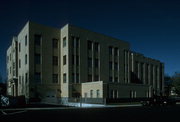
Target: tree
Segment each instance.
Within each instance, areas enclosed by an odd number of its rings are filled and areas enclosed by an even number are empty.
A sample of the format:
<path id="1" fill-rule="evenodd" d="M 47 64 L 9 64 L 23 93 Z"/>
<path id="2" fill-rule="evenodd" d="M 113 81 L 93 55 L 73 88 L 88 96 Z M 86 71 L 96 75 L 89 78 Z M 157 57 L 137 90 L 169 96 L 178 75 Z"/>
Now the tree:
<path id="1" fill-rule="evenodd" d="M 173 80 L 173 85 L 176 95 L 177 93 L 179 97 L 180 93 L 180 73 L 176 72 L 172 78 Z"/>

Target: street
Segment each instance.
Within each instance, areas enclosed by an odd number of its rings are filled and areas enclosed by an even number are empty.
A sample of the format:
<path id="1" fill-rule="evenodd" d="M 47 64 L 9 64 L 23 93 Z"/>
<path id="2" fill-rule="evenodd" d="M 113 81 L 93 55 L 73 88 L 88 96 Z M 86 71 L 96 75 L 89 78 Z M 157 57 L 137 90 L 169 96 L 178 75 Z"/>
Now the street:
<path id="1" fill-rule="evenodd" d="M 12 121 L 30 121 L 28 122 L 37 121 L 47 121 L 51 122 L 56 121 L 63 121 L 61 122 L 68 121 L 84 121 L 82 122 L 89 121 L 104 121 L 108 120 L 113 121 L 130 121 L 137 122 L 142 121 L 146 122 L 157 121 L 168 121 L 179 122 L 180 118 L 179 114 L 180 112 L 180 105 L 175 105 L 177 106 L 169 106 L 161 107 L 163 106 L 151 107 L 144 107 L 140 106 L 130 107 L 118 107 L 98 108 L 69 108 L 71 107 L 64 109 L 55 108 L 49 109 L 41 109 L 43 108 L 28 110 L 19 110 L 15 111 L 15 113 L 11 114 L 10 115 L 11 111 L 5 111 L 5 112 L 10 114 L 2 114 L 1 112 L 0 120 L 1 122 Z"/>

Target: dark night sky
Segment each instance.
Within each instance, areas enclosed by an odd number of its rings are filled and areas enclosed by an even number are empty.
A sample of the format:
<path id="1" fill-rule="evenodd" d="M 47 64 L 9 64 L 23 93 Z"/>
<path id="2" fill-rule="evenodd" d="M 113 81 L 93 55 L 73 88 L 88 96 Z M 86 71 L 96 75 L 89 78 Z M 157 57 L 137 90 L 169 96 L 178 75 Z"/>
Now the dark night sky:
<path id="1" fill-rule="evenodd" d="M 131 49 L 134 51 L 139 52 L 149 57 L 157 59 L 165 63 L 165 73 L 171 75 L 175 72 L 180 70 L 180 0 L 117 0 L 119 1 L 111 0 L 41 0 L 21 0 L 1 0 L 0 3 L 0 73 L 5 79 L 6 75 L 6 51 L 11 42 L 12 36 L 17 35 L 28 20 L 33 21 L 38 23 L 60 28 L 65 24 L 68 23 L 72 24 L 111 36 L 117 38 L 127 41 L 131 44 Z"/>

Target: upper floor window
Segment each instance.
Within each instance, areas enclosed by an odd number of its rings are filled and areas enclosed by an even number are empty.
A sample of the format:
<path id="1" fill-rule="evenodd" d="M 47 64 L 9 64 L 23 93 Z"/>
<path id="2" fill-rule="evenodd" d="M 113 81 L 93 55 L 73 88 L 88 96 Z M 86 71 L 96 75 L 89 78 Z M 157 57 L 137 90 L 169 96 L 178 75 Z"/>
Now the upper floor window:
<path id="1" fill-rule="evenodd" d="M 27 53 L 25 56 L 25 64 L 27 64 Z"/>
<path id="2" fill-rule="evenodd" d="M 92 50 L 92 41 L 88 41 L 88 50 Z"/>
<path id="3" fill-rule="evenodd" d="M 27 46 L 27 34 L 25 37 L 25 46 Z"/>
<path id="4" fill-rule="evenodd" d="M 57 56 L 53 56 L 53 65 L 57 65 L 56 66 L 58 65 L 58 57 Z"/>
<path id="5" fill-rule="evenodd" d="M 99 49 L 99 43 L 95 43 L 95 51 L 97 51 L 98 53 Z"/>
<path id="6" fill-rule="evenodd" d="M 21 68 L 21 60 L 19 58 L 19 68 Z"/>
<path id="7" fill-rule="evenodd" d="M 41 45 L 41 41 L 42 37 L 41 35 L 35 34 L 34 37 L 35 45 L 41 46 L 39 45 Z"/>
<path id="8" fill-rule="evenodd" d="M 41 62 L 41 58 L 40 54 L 35 54 L 35 64 L 40 64 Z"/>
<path id="9" fill-rule="evenodd" d="M 113 48 L 111 47 L 109 47 L 109 54 L 112 55 L 113 53 Z"/>
<path id="10" fill-rule="evenodd" d="M 40 83 L 41 81 L 41 73 L 37 72 L 35 74 L 35 81 L 36 83 Z"/>
<path id="11" fill-rule="evenodd" d="M 58 83 L 58 74 L 53 74 L 53 83 Z"/>
<path id="12" fill-rule="evenodd" d="M 66 47 L 66 41 L 67 41 L 65 36 L 63 39 L 63 47 Z"/>
<path id="13" fill-rule="evenodd" d="M 76 40 L 76 48 L 79 48 L 79 37 L 77 37 Z"/>
<path id="14" fill-rule="evenodd" d="M 66 65 L 66 55 L 64 55 L 63 58 L 63 65 Z"/>
<path id="15" fill-rule="evenodd" d="M 114 55 L 117 56 L 118 56 L 118 50 L 119 52 L 118 48 L 115 48 L 114 51 Z"/>
<path id="16" fill-rule="evenodd" d="M 63 83 L 66 83 L 66 79 L 67 81 L 66 77 L 67 77 L 65 72 L 63 75 Z"/>
<path id="17" fill-rule="evenodd" d="M 53 39 L 53 48 L 58 48 L 58 40 L 57 39 Z"/>

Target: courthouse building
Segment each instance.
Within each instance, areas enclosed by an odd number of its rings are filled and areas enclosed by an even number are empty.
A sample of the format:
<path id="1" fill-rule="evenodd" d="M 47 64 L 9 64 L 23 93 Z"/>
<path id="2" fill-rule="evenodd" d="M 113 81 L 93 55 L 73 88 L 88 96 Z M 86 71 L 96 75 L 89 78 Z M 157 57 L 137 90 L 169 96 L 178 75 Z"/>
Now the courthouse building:
<path id="1" fill-rule="evenodd" d="M 12 38 L 12 43 L 7 52 L 7 63 L 8 85 L 8 94 L 14 96 L 24 95 L 28 99 L 38 97 L 42 99 L 42 101 L 49 101 L 57 98 L 68 99 L 79 97 L 87 99 L 91 102 L 96 99 L 109 99 L 132 98 L 141 98 L 152 97 L 153 94 L 161 94 L 164 90 L 164 64 L 157 60 L 145 57 L 141 54 L 131 51 L 129 43 L 124 41 L 91 31 L 67 24 L 60 29 L 42 25 L 31 22 L 27 22 L 27 23 L 17 36 Z"/>

